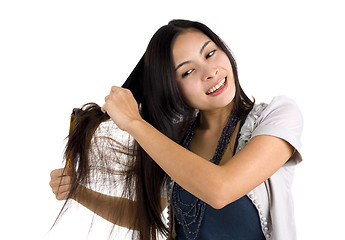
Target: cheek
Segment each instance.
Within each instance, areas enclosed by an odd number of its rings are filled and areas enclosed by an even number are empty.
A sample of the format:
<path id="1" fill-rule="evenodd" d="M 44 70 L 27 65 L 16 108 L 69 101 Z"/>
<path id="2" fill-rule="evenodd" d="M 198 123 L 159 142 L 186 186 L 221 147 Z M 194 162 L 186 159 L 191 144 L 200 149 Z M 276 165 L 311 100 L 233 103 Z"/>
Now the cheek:
<path id="1" fill-rule="evenodd" d="M 222 57 L 222 61 L 226 67 L 230 71 L 232 72 L 232 67 L 229 59 L 225 53 L 224 53 Z"/>
<path id="2" fill-rule="evenodd" d="M 181 95 L 184 101 L 189 105 L 193 105 L 192 102 L 193 96 L 195 93 L 195 86 L 191 86 L 193 85 L 188 82 L 190 81 L 187 81 L 183 83 L 184 84 L 178 83 L 178 87 Z"/>
<path id="3" fill-rule="evenodd" d="M 236 92 L 236 88 L 234 79 L 232 76 L 230 80 L 229 78 L 230 82 L 229 80 L 228 85 L 229 83 L 228 88 L 229 94 L 232 96 L 234 96 Z"/>

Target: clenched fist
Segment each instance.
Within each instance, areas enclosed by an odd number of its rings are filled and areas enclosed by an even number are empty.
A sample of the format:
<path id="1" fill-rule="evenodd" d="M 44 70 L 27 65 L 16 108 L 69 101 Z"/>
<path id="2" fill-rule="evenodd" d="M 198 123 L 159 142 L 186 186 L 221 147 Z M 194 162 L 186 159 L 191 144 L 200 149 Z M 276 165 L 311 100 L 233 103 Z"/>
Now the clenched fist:
<path id="1" fill-rule="evenodd" d="M 113 86 L 109 94 L 105 98 L 105 102 L 101 109 L 102 111 L 107 113 L 118 127 L 123 130 L 128 132 L 129 128 L 134 120 L 142 120 L 138 108 L 138 104 L 132 94 L 130 90 L 119 87 Z"/>
<path id="2" fill-rule="evenodd" d="M 70 192 L 70 190 L 72 186 L 72 182 L 73 170 L 71 169 L 65 168 L 67 169 L 62 168 L 61 169 L 57 169 L 53 170 L 50 174 L 51 178 L 50 185 L 54 194 L 55 194 L 57 200 L 66 200 Z"/>

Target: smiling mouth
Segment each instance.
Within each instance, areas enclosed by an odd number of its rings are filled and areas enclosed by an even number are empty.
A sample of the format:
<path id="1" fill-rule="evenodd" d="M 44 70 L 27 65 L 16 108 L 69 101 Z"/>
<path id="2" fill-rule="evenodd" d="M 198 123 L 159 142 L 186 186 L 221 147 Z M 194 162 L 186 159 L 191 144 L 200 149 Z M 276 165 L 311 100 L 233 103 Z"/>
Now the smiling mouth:
<path id="1" fill-rule="evenodd" d="M 206 96 L 207 95 L 211 94 L 217 91 L 223 87 L 224 87 L 226 80 L 226 78 L 225 78 L 218 83 L 218 84 L 211 88 L 206 92 Z"/>

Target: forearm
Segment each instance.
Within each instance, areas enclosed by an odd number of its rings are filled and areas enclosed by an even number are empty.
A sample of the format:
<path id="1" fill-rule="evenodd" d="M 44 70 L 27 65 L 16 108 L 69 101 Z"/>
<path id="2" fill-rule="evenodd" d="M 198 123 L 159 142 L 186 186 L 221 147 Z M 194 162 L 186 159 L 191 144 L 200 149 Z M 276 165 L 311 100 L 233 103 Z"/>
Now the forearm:
<path id="1" fill-rule="evenodd" d="M 269 135 L 261 135 L 253 137 L 239 153 L 232 157 L 227 157 L 221 165 L 216 165 L 186 149 L 169 139 L 148 123 L 142 119 L 139 113 L 138 105 L 133 96 L 129 90 L 116 87 L 112 87 L 110 94 L 106 97 L 106 101 L 101 110 L 108 113 L 108 114 L 118 127 L 132 135 L 141 146 L 164 171 L 182 187 L 203 201 L 216 208 L 220 208 L 236 200 L 250 191 L 274 174 L 290 158 L 294 148 L 288 142 L 281 138 Z"/>
<path id="2" fill-rule="evenodd" d="M 221 184 L 220 178 L 211 177 L 219 173 L 220 169 L 217 165 L 213 164 L 179 145 L 168 138 L 146 122 L 141 120 L 139 121 L 134 121 L 129 130 L 129 132 L 141 146 L 156 162 L 165 172 L 184 188 L 202 200 L 212 205 L 218 191 L 213 187 Z"/>
<path id="3" fill-rule="evenodd" d="M 117 225 L 131 229 L 136 229 L 135 224 L 135 219 L 137 219 L 136 202 L 123 198 L 110 196 L 99 193 L 79 185 L 76 196 L 72 198 L 81 204 L 104 219 Z"/>
<path id="4" fill-rule="evenodd" d="M 276 137 L 266 135 L 254 137 L 242 150 L 223 165 L 216 165 L 207 160 L 200 157 L 188 150 L 182 147 L 165 136 L 146 122 L 142 120 L 132 122 L 129 132 L 143 148 L 168 175 L 182 187 L 197 197 L 215 208 L 221 208 L 230 203 L 236 200 L 250 191 L 274 174 L 290 157 L 293 151 L 293 147 L 286 141 Z"/>
<path id="5" fill-rule="evenodd" d="M 137 103 L 129 90 L 113 86 L 111 92 L 105 99 L 105 103 L 102 108 L 102 111 L 106 112 L 118 127 L 132 135 L 141 146 L 167 174 L 188 191 L 195 195 L 204 201 L 212 205 L 212 201 L 208 198 L 218 198 L 215 194 L 217 192 L 213 186 L 218 186 L 220 178 L 213 178 L 207 176 L 217 176 L 219 172 L 219 167 L 202 158 L 178 145 L 165 136 L 140 117 Z"/>

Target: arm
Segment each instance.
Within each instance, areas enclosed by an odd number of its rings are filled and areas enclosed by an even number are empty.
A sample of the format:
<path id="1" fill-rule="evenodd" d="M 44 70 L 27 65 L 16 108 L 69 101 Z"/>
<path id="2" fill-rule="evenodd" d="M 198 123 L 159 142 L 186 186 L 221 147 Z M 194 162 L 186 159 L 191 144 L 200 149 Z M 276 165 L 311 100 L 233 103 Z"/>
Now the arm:
<path id="1" fill-rule="evenodd" d="M 80 185 L 77 196 L 72 198 L 90 210 L 103 218 L 108 221 L 120 226 L 125 227 L 129 229 L 137 230 L 136 224 L 135 220 L 138 219 L 136 208 L 136 202 L 131 200 L 119 197 L 115 197 L 102 194 L 86 188 Z M 161 198 L 162 209 L 165 209 L 166 205 L 166 198 Z"/>
<path id="2" fill-rule="evenodd" d="M 293 152 L 294 148 L 286 141 L 276 137 L 265 135 L 256 136 L 237 154 L 223 165 L 219 166 L 212 163 L 187 150 L 174 142 L 162 134 L 142 119 L 138 112 L 137 104 L 129 90 L 113 87 L 111 93 L 105 98 L 106 102 L 101 109 L 108 113 L 117 126 L 132 135 L 141 146 L 164 171 L 180 185 L 185 189 L 202 200 L 215 208 L 221 208 L 230 203 L 236 200 L 260 184 L 271 176 L 289 159 Z"/>
<path id="3" fill-rule="evenodd" d="M 101 217 L 117 225 L 131 229 L 136 229 L 135 220 L 138 219 L 136 209 L 136 202 L 128 199 L 106 195 L 100 193 L 86 188 L 80 185 L 79 186 L 76 193 L 73 199 L 81 204 Z M 58 200 L 66 200 L 71 188 L 71 179 L 72 169 L 56 169 L 51 172 L 51 178 L 50 185 L 54 194 Z M 166 198 L 161 198 L 162 209 L 165 209 L 166 205 Z"/>
<path id="4" fill-rule="evenodd" d="M 255 137 L 237 154 L 223 165 L 219 166 L 212 163 L 187 150 L 169 139 L 143 120 L 132 122 L 129 132 L 145 150 L 160 166 L 170 176 L 180 185 L 188 191 L 213 207 L 219 209 L 238 199 L 270 177 L 289 159 L 293 152 L 293 147 L 285 141 L 279 138 L 264 135 Z M 145 137 L 150 135 L 150 138 Z"/>

